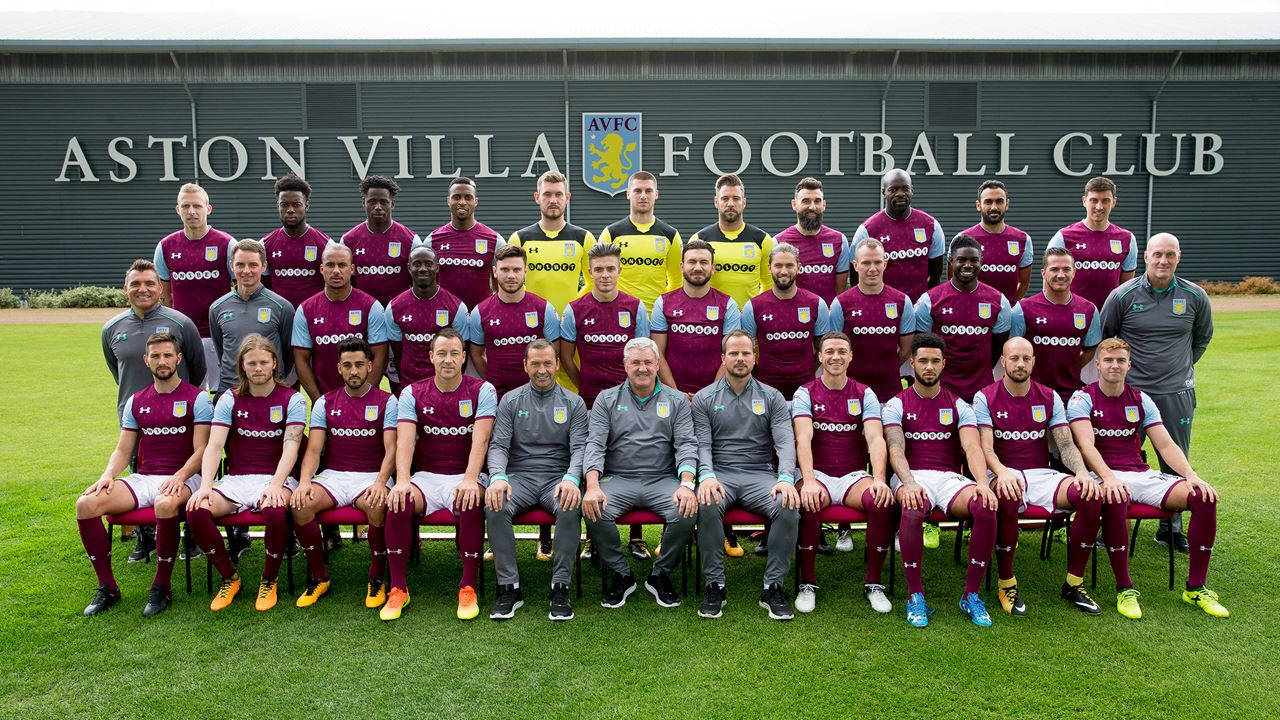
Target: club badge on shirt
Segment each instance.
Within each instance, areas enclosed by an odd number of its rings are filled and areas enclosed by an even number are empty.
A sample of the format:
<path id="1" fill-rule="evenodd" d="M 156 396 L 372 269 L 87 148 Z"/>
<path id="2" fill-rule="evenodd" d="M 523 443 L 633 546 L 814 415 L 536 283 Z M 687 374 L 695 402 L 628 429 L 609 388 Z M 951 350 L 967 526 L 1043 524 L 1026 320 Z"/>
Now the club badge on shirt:
<path id="1" fill-rule="evenodd" d="M 530 328 L 536 328 L 538 324 L 538 312 L 525 312 L 524 315 L 526 326 Z"/>
<path id="2" fill-rule="evenodd" d="M 1110 249 L 1113 254 L 1121 254 L 1123 251 L 1123 244 L 1121 240 L 1117 239 L 1111 239 L 1110 242 Z"/>
<path id="3" fill-rule="evenodd" d="M 917 243 L 925 243 L 928 239 L 924 228 L 914 228 L 914 238 Z"/>
<path id="4" fill-rule="evenodd" d="M 898 316 L 898 308 L 896 303 L 885 303 L 884 308 L 886 317 L 890 319 L 896 319 Z"/>
<path id="5" fill-rule="evenodd" d="M 277 423 L 282 421 L 283 417 L 283 406 L 276 405 L 270 407 L 269 414 L 271 423 Z"/>
<path id="6" fill-rule="evenodd" d="M 798 311 L 798 321 L 801 323 L 809 323 L 811 315 L 811 308 L 807 307 L 801 307 L 797 309 Z"/>
<path id="7" fill-rule="evenodd" d="M 1033 405 L 1031 408 L 1032 419 L 1036 422 L 1044 422 L 1046 418 L 1046 407 L 1043 405 Z"/>
<path id="8" fill-rule="evenodd" d="M 217 260 L 218 256 L 218 250 L 217 246 L 205 246 L 205 260 L 211 262 Z"/>
<path id="9" fill-rule="evenodd" d="M 756 400 L 752 402 L 752 410 L 753 414 L 758 415 L 763 415 L 765 411 L 766 407 L 765 402 L 761 400 Z"/>
<path id="10" fill-rule="evenodd" d="M 720 316 L 720 307 L 713 305 L 706 308 L 706 319 L 714 321 L 719 320 Z"/>
<path id="11" fill-rule="evenodd" d="M 1019 252 L 1019 245 L 1017 241 L 1007 241 L 1007 250 L 1010 255 L 1017 255 Z"/>
<path id="12" fill-rule="evenodd" d="M 435 312 L 435 321 L 438 327 L 443 327 L 449 324 L 449 312 L 445 309 L 437 309 Z"/>
<path id="13" fill-rule="evenodd" d="M 670 402 L 664 400 L 662 401 L 658 401 L 656 405 L 656 413 L 659 418 L 666 418 L 670 416 L 671 406 Z M 625 406 L 620 406 L 620 409 L 625 409 Z"/>
<path id="14" fill-rule="evenodd" d="M 318 254 L 318 247 L 313 245 L 309 245 L 304 247 L 304 257 L 306 261 L 311 262 L 316 261 Z"/>
<path id="15" fill-rule="evenodd" d="M 1081 330 L 1085 329 L 1086 325 L 1086 314 L 1082 313 L 1073 313 L 1073 323 L 1075 328 Z"/>
<path id="16" fill-rule="evenodd" d="M 473 416 L 473 402 L 469 399 L 459 400 L 458 407 L 459 415 L 464 418 Z"/>
<path id="17" fill-rule="evenodd" d="M 849 398 L 847 401 L 848 414 L 852 416 L 856 416 L 860 414 L 861 410 L 861 403 L 859 399 L 853 398 Z"/>
<path id="18" fill-rule="evenodd" d="M 743 254 L 744 258 L 749 260 L 754 259 L 756 249 L 754 245 L 743 245 Z"/>
<path id="19" fill-rule="evenodd" d="M 631 313 L 628 311 L 619 311 L 617 316 L 619 328 L 629 328 L 631 325 Z"/>
<path id="20" fill-rule="evenodd" d="M 822 243 L 822 250 L 823 256 L 829 258 L 834 256 L 834 243 Z"/>
<path id="21" fill-rule="evenodd" d="M 553 409 L 553 419 L 556 424 L 563 424 L 567 421 L 568 415 L 566 406 L 555 406 Z"/>
<path id="22" fill-rule="evenodd" d="M 667 246 L 668 240 L 664 237 L 654 237 L 655 251 L 659 253 L 665 253 L 667 250 L 668 244 Z"/>
<path id="23" fill-rule="evenodd" d="M 1125 406 L 1125 417 L 1128 422 L 1138 422 L 1139 418 L 1139 408 L 1136 406 Z"/>
<path id="24" fill-rule="evenodd" d="M 365 420 L 371 422 L 376 420 L 378 416 L 379 406 L 375 405 L 366 405 L 364 414 Z"/>
<path id="25" fill-rule="evenodd" d="M 562 246 L 562 251 L 565 258 L 573 258 L 577 253 L 578 245 L 574 242 L 564 242 Z"/>
<path id="26" fill-rule="evenodd" d="M 1183 298 L 1176 298 L 1172 300 L 1172 311 L 1174 315 L 1184 315 L 1186 312 L 1186 300 Z"/>
<path id="27" fill-rule="evenodd" d="M 388 242 L 388 256 L 392 258 L 398 258 L 401 254 L 401 243 L 397 241 Z"/>
<path id="28" fill-rule="evenodd" d="M 954 418 L 953 408 L 939 408 L 939 422 L 943 425 L 952 425 Z"/>
<path id="29" fill-rule="evenodd" d="M 362 320 L 363 314 L 361 310 L 350 310 L 348 314 L 348 323 L 353 326 L 360 325 Z"/>
<path id="30" fill-rule="evenodd" d="M 983 319 L 989 319 L 991 316 L 991 311 L 992 307 L 990 303 L 978 303 L 978 316 Z"/>
<path id="31" fill-rule="evenodd" d="M 177 418 L 185 417 L 187 413 L 188 403 L 187 401 L 175 401 L 173 404 L 173 416 Z"/>
<path id="32" fill-rule="evenodd" d="M 475 252 L 479 254 L 485 254 L 488 249 L 488 240 L 483 238 L 477 238 L 474 244 Z"/>

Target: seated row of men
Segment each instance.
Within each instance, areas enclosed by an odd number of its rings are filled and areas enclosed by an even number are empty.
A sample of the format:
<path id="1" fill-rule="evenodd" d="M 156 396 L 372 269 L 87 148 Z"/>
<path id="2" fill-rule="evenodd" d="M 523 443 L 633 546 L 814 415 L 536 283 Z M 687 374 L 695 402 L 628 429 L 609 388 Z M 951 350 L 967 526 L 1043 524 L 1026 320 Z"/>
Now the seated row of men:
<path id="1" fill-rule="evenodd" d="M 85 614 L 99 613 L 120 601 L 101 516 L 154 505 L 157 520 L 158 570 L 143 611 L 149 617 L 167 609 L 182 508 L 196 539 L 223 579 L 210 608 L 228 607 L 242 586 L 217 529 L 218 519 L 247 509 L 262 514 L 266 556 L 255 607 L 266 611 L 276 604 L 276 578 L 292 519 L 308 563 L 309 581 L 296 604 L 309 607 L 331 587 L 316 515 L 332 507 L 352 504 L 367 514 L 372 555 L 365 603 L 391 621 L 409 604 L 406 564 L 418 517 L 443 512 L 456 530 L 462 566 L 457 617 L 468 620 L 480 614 L 475 592 L 487 518 L 500 589 L 490 617 L 509 619 L 524 602 L 515 561 L 512 519 L 537 506 L 557 516 L 549 618 L 573 618 L 568 589 L 583 517 L 608 577 L 601 606 L 618 609 L 639 586 L 621 549 L 616 521 L 631 510 L 647 509 L 665 520 L 660 551 L 643 585 L 663 608 L 681 604 L 670 575 L 697 527 L 706 587 L 699 615 L 719 618 L 725 603 L 723 515 L 732 506 L 762 515 L 772 524 L 760 603 L 774 620 L 793 617 L 783 585 L 798 538 L 801 589 L 796 609 L 810 613 L 815 607 L 814 555 L 821 509 L 837 502 L 867 515 L 866 596 L 875 611 L 891 611 L 880 577 L 893 534 L 895 513 L 908 594 L 906 617 L 917 628 L 929 623 L 922 583 L 923 525 L 934 511 L 973 525 L 960 609 L 977 626 L 992 624 L 978 589 L 995 550 L 1002 608 L 1016 616 L 1027 612 L 1012 569 L 1020 512 L 1029 506 L 1074 511 L 1062 597 L 1087 614 L 1101 611 L 1083 587 L 1082 573 L 1100 524 L 1117 584 L 1117 611 L 1129 618 L 1142 616 L 1128 571 L 1126 508 L 1130 501 L 1191 512 L 1191 568 L 1183 600 L 1219 617 L 1228 614 L 1204 583 L 1216 529 L 1216 492 L 1197 476 L 1163 427 L 1150 398 L 1125 384 L 1129 347 L 1117 338 L 1101 342 L 1097 356 L 1100 378 L 1067 402 L 1032 379 L 1033 345 L 1020 337 L 1006 342 L 1001 360 L 1006 375 L 974 395 L 972 404 L 939 384 L 947 363 L 945 341 L 927 332 L 914 336 L 909 354 L 915 382 L 882 405 L 874 391 L 847 374 L 854 359 L 848 335 L 828 332 L 816 343 L 822 374 L 797 390 L 793 403 L 755 377 L 756 344 L 744 330 L 730 331 L 721 342 L 722 377 L 689 398 L 659 380 L 660 354 L 651 338 L 632 338 L 621 351 L 627 380 L 600 393 L 588 413 L 584 400 L 554 382 L 560 359 L 553 343 L 536 339 L 524 348 L 526 383 L 499 400 L 491 383 L 463 374 L 465 342 L 455 330 L 444 328 L 431 341 L 434 376 L 406 387 L 398 398 L 370 384 L 374 354 L 365 340 L 348 338 L 338 345 L 336 368 L 344 383 L 315 402 L 299 479 L 292 477 L 307 423 L 305 399 L 279 380 L 276 347 L 263 336 L 247 336 L 237 354 L 238 385 L 213 403 L 174 372 L 182 357 L 173 335 L 155 334 L 148 339 L 146 361 L 155 381 L 126 401 L 119 443 L 102 476 L 76 502 L 80 532 L 100 585 Z M 1140 451 L 1144 435 L 1178 477 L 1149 470 Z M 138 472 L 117 481 L 136 447 Z M 1050 448 L 1070 473 L 1051 470 Z M 226 471 L 215 483 L 225 451 Z"/>

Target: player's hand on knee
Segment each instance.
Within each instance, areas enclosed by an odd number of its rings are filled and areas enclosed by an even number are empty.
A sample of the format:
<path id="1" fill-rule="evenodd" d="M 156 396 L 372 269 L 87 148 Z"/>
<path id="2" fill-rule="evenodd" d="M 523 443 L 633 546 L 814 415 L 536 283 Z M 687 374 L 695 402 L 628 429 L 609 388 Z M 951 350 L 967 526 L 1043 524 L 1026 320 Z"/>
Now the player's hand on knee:
<path id="1" fill-rule="evenodd" d="M 685 518 L 692 517 L 698 513 L 698 499 L 696 495 L 693 491 L 682 485 L 673 493 L 673 499 L 677 507 L 680 516 Z"/>
<path id="2" fill-rule="evenodd" d="M 697 492 L 697 501 L 701 504 L 705 505 L 718 504 L 723 502 L 725 496 L 723 488 L 716 478 L 709 477 L 702 480 L 699 484 Z"/>
<path id="3" fill-rule="evenodd" d="M 1016 474 L 1006 468 L 996 477 L 995 486 L 995 491 L 998 498 L 1010 500 L 1017 500 L 1021 498 L 1022 492 L 1022 486 Z"/>
<path id="4" fill-rule="evenodd" d="M 1203 500 L 1214 503 L 1218 502 L 1218 493 L 1206 482 L 1198 478 L 1188 478 L 1186 482 L 1191 493 L 1198 493 Z"/>
<path id="5" fill-rule="evenodd" d="M 383 483 L 379 482 L 375 482 L 366 489 L 364 496 L 364 503 L 368 508 L 375 509 L 381 509 L 385 507 L 389 492 L 387 486 Z"/>
<path id="6" fill-rule="evenodd" d="M 828 494 L 819 482 L 815 481 L 813 482 L 804 482 L 799 491 L 801 507 L 808 512 L 820 512 L 828 503 Z"/>
<path id="7" fill-rule="evenodd" d="M 462 513 L 475 508 L 479 508 L 483 499 L 483 492 L 478 482 L 464 478 L 455 488 L 453 494 L 453 503 Z"/>
<path id="8" fill-rule="evenodd" d="M 398 483 L 390 492 L 387 499 L 388 509 L 392 511 L 399 512 L 407 507 L 411 496 L 411 484 L 407 482 L 405 483 Z"/>
<path id="9" fill-rule="evenodd" d="M 872 483 L 869 489 L 872 491 L 874 504 L 878 507 L 888 507 L 893 504 L 894 498 L 893 493 L 888 484 L 880 480 L 876 479 Z"/>
<path id="10" fill-rule="evenodd" d="M 495 512 L 501 511 L 506 501 L 511 495 L 511 487 L 508 481 L 499 479 L 492 482 L 484 494 L 485 507 L 489 510 Z"/>
<path id="11" fill-rule="evenodd" d="M 175 477 L 171 476 L 161 484 L 158 490 L 158 495 L 163 496 L 175 496 L 179 494 L 184 484 Z"/>
<path id="12" fill-rule="evenodd" d="M 1102 481 L 1101 488 L 1105 502 L 1115 504 L 1128 502 L 1129 498 L 1129 491 L 1127 485 L 1115 478 Z"/>
<path id="13" fill-rule="evenodd" d="M 1079 493 L 1082 500 L 1088 502 L 1096 498 L 1101 493 L 1098 483 L 1091 477 L 1087 474 L 1077 474 L 1072 478 L 1072 483 L 1076 488 Z"/>
<path id="14" fill-rule="evenodd" d="M 307 481 L 299 484 L 291 499 L 291 505 L 294 509 L 301 510 L 307 507 L 312 497 L 313 487 L 311 481 Z"/>
<path id="15" fill-rule="evenodd" d="M 778 481 L 771 491 L 771 497 L 776 501 L 780 496 L 783 509 L 798 509 L 800 505 L 800 497 L 798 492 L 793 484 L 788 482 Z"/>
<path id="16" fill-rule="evenodd" d="M 556 486 L 555 497 L 560 509 L 564 511 L 572 511 L 579 507 L 582 499 L 581 492 L 577 485 L 568 480 L 564 480 Z"/>
<path id="17" fill-rule="evenodd" d="M 606 507 L 607 503 L 607 498 L 601 489 L 597 488 L 590 488 L 582 495 L 582 510 L 585 517 L 592 522 L 598 521 Z"/>
<path id="18" fill-rule="evenodd" d="M 903 509 L 910 510 L 922 510 L 926 507 L 927 501 L 927 494 L 923 488 L 914 482 L 913 479 L 902 484 L 899 489 L 899 501 Z"/>
<path id="19" fill-rule="evenodd" d="M 983 507 L 993 511 L 997 509 L 998 503 L 998 499 L 995 493 L 988 486 L 982 485 L 977 485 L 977 495 L 981 500 Z"/>
<path id="20" fill-rule="evenodd" d="M 260 507 L 288 507 L 290 498 L 289 492 L 282 487 L 276 487 L 268 486 L 260 498 Z"/>
<path id="21" fill-rule="evenodd" d="M 109 493 L 111 486 L 114 482 L 114 478 L 107 478 L 105 477 L 100 479 L 86 489 L 82 494 L 87 496 L 98 495 L 104 493 Z"/>
<path id="22" fill-rule="evenodd" d="M 212 501 L 212 489 L 201 488 L 196 491 L 188 501 L 186 508 L 187 512 L 191 512 L 201 508 L 211 509 Z"/>

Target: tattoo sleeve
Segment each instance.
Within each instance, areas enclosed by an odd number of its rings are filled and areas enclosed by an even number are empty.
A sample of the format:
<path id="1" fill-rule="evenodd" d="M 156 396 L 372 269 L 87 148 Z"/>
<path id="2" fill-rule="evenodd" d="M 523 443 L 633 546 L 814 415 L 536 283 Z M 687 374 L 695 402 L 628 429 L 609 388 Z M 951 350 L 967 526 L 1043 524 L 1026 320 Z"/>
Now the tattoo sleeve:
<path id="1" fill-rule="evenodd" d="M 893 426 L 884 428 L 884 433 L 887 446 L 890 465 L 894 473 L 904 482 L 911 477 L 910 469 L 905 456 L 905 437 L 901 428 L 897 426 Z"/>
<path id="2" fill-rule="evenodd" d="M 1060 426 L 1052 429 L 1052 436 L 1059 453 L 1060 458 L 1063 464 L 1074 473 L 1083 473 L 1088 471 L 1079 451 L 1072 440 L 1071 430 L 1065 426 Z"/>
<path id="3" fill-rule="evenodd" d="M 284 433 L 283 441 L 287 443 L 289 442 L 300 443 L 303 435 L 303 427 L 300 425 L 293 425 L 287 427 Z"/>

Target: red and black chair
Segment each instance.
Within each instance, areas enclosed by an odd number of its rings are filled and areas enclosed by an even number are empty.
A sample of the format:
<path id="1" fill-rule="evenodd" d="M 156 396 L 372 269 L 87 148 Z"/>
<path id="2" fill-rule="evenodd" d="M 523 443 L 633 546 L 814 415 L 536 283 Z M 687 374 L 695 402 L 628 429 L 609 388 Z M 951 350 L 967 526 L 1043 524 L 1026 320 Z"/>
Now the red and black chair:
<path id="1" fill-rule="evenodd" d="M 107 536 L 112 538 L 114 526 L 119 525 L 150 526 L 154 527 L 158 522 L 153 507 L 139 508 L 122 513 L 104 516 L 107 522 Z M 190 529 L 186 524 L 184 514 L 180 512 L 179 517 L 182 529 L 182 541 L 179 552 L 183 553 L 184 563 L 186 592 L 192 594 L 191 569 L 191 560 L 182 549 L 191 542 Z"/>

